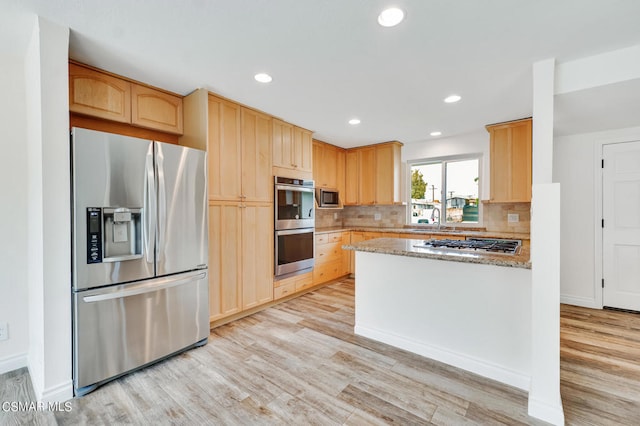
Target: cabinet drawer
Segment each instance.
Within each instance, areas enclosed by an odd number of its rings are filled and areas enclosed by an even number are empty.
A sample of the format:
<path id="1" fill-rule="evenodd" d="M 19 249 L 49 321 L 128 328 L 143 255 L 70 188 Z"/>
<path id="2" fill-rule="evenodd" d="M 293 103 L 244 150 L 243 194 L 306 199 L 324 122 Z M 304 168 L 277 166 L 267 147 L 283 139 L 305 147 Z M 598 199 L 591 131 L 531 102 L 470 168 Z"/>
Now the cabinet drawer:
<path id="1" fill-rule="evenodd" d="M 341 242 L 342 238 L 342 233 L 340 232 L 335 232 L 337 233 L 332 233 L 328 234 L 328 242 L 330 243 L 334 243 Z"/>
<path id="2" fill-rule="evenodd" d="M 341 243 L 339 242 L 337 243 L 329 243 L 317 246 L 316 249 L 315 258 L 316 264 L 324 264 L 331 261 L 339 259 L 341 255 Z"/>
<path id="3" fill-rule="evenodd" d="M 297 280 L 295 284 L 295 290 L 298 291 L 312 286 L 314 282 L 313 279 L 313 275 L 314 274 L 310 273 L 309 274 L 305 274 L 304 278 Z"/>
<path id="4" fill-rule="evenodd" d="M 295 288 L 295 282 L 298 277 L 297 276 L 293 276 L 288 278 L 275 281 L 274 282 L 274 288 L 286 286 L 292 284 L 293 284 Z"/>
<path id="5" fill-rule="evenodd" d="M 316 234 L 315 237 L 315 244 L 317 245 L 326 244 L 328 241 L 328 234 L 324 233 L 326 234 Z"/>
<path id="6" fill-rule="evenodd" d="M 279 287 L 274 287 L 274 300 L 277 299 L 293 294 L 296 290 L 296 283 L 294 282 L 288 282 L 287 284 L 278 286 Z M 281 280 L 280 282 L 284 281 L 285 280 Z"/>
<path id="7" fill-rule="evenodd" d="M 320 265 L 314 268 L 313 275 L 313 280 L 314 284 L 326 282 L 339 277 L 343 275 L 341 259 L 336 261 L 332 261 L 325 264 Z"/>

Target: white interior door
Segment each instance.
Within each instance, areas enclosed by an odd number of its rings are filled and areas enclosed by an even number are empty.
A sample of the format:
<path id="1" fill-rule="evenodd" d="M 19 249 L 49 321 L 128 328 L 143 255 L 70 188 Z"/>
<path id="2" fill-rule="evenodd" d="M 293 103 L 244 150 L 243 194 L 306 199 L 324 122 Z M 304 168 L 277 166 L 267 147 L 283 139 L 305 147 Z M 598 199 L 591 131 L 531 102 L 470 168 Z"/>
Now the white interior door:
<path id="1" fill-rule="evenodd" d="M 603 254 L 603 276 L 604 280 L 603 301 L 604 306 L 640 311 L 640 141 L 623 143 L 609 144 L 603 146 Z"/>

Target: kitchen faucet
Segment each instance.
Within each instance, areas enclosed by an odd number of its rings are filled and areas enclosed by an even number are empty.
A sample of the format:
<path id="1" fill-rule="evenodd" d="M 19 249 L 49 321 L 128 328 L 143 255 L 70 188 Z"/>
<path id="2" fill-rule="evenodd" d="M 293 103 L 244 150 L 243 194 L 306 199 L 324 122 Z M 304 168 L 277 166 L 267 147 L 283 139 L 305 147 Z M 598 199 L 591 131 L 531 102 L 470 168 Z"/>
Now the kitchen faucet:
<path id="1" fill-rule="evenodd" d="M 435 222 L 437 216 L 437 220 L 438 225 L 437 229 L 438 231 L 440 230 L 441 222 L 440 217 L 441 219 L 441 213 L 440 208 L 435 207 L 432 211 L 432 213 L 431 217 L 432 223 Z M 437 213 L 438 214 L 436 216 L 436 211 Z"/>

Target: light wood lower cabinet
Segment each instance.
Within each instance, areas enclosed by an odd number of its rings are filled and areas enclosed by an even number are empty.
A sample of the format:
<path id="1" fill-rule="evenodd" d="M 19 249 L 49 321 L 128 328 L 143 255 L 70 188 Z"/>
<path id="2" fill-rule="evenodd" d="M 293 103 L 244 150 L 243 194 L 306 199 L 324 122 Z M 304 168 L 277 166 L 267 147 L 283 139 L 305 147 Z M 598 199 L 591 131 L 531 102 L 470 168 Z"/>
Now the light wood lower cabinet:
<path id="1" fill-rule="evenodd" d="M 296 293 L 314 285 L 312 272 L 307 272 L 309 273 L 302 274 L 276 281 L 274 281 L 273 298 L 276 300 Z"/>
<path id="2" fill-rule="evenodd" d="M 314 285 L 330 281 L 348 274 L 348 270 L 345 270 L 345 260 L 347 257 L 342 249 L 343 241 L 349 238 L 349 232 L 330 232 L 332 233 L 317 234 L 315 240 L 315 264 L 313 272 L 313 281 Z"/>
<path id="3" fill-rule="evenodd" d="M 209 274 L 210 296 L 210 321 L 215 321 L 268 302 L 273 299 L 273 206 L 269 203 L 245 203 L 217 201 L 209 203 Z"/>

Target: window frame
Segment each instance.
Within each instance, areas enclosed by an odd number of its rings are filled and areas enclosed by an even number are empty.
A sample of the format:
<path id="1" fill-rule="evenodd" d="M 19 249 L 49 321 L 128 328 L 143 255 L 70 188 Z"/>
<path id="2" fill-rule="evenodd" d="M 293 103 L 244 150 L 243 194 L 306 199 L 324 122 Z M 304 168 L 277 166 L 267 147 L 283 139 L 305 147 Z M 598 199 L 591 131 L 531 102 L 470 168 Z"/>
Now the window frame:
<path id="1" fill-rule="evenodd" d="M 405 186 L 406 190 L 405 197 L 407 205 L 405 221 L 406 225 L 417 228 L 434 229 L 442 227 L 451 228 L 479 228 L 483 227 L 482 189 L 483 185 L 483 153 L 469 153 L 464 154 L 407 160 L 406 177 L 406 182 Z M 446 164 L 450 162 L 466 161 L 469 160 L 478 160 L 478 222 L 470 223 L 446 222 L 446 173 L 447 169 Z M 412 166 L 428 164 L 438 164 L 442 164 L 441 171 L 441 181 L 444 182 L 440 191 L 440 199 L 445 201 L 445 212 L 440 212 L 443 219 L 439 224 L 424 224 L 412 223 L 411 178 Z"/>

